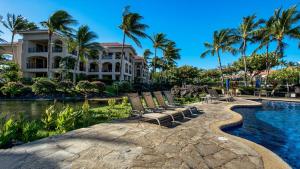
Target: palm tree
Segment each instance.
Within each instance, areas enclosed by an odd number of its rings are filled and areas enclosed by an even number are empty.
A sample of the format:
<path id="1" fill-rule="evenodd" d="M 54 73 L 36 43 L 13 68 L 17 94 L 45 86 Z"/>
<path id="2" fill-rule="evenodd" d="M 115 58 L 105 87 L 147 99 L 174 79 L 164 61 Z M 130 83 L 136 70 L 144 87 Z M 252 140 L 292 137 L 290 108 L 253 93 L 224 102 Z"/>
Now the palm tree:
<path id="1" fill-rule="evenodd" d="M 232 30 L 230 29 L 224 29 L 219 31 L 214 31 L 213 37 L 213 41 L 212 43 L 206 42 L 204 44 L 205 48 L 207 48 L 207 50 L 201 54 L 201 58 L 203 58 L 208 55 L 213 55 L 211 56 L 217 55 L 218 58 L 219 68 L 221 74 L 222 84 L 222 88 L 224 85 L 224 79 L 221 60 L 220 53 L 220 49 L 223 53 L 225 52 L 229 52 L 235 55 L 236 51 L 232 46 L 236 41 L 234 35 L 232 35 Z"/>
<path id="2" fill-rule="evenodd" d="M 66 33 L 68 34 L 73 31 L 72 30 L 71 25 L 76 24 L 76 20 L 73 19 L 72 16 L 67 13 L 68 12 L 61 10 L 59 10 L 55 12 L 45 21 L 42 21 L 41 24 L 43 27 L 47 28 L 48 32 L 48 47 L 47 66 L 47 70 L 48 78 L 51 78 L 50 69 L 50 65 L 51 67 L 50 61 L 52 53 L 52 37 L 55 31 Z"/>
<path id="3" fill-rule="evenodd" d="M 143 18 L 142 16 L 137 13 L 131 13 L 129 10 L 130 6 L 126 6 L 122 16 L 122 22 L 120 26 L 119 27 L 123 32 L 122 49 L 122 53 L 120 67 L 121 71 L 120 72 L 120 81 L 122 81 L 124 72 L 123 71 L 123 66 L 124 54 L 125 56 L 124 50 L 126 38 L 127 37 L 134 41 L 135 43 L 138 47 L 142 47 L 142 46 L 138 38 L 138 37 L 145 38 L 147 37 L 145 31 L 148 27 L 148 25 L 141 23 L 141 21 Z"/>
<path id="4" fill-rule="evenodd" d="M 4 27 L 6 28 L 12 33 L 11 38 L 11 50 L 13 57 L 12 59 L 14 60 L 14 51 L 13 46 L 14 38 L 18 31 L 34 30 L 38 29 L 37 25 L 35 23 L 31 22 L 30 22 L 22 16 L 21 15 L 17 15 L 8 13 L 5 21 L 3 20 L 1 21 Z"/>
<path id="5" fill-rule="evenodd" d="M 92 51 L 96 50 L 100 48 L 100 46 L 95 42 L 94 41 L 97 37 L 97 36 L 94 32 L 90 31 L 90 29 L 87 25 L 84 25 L 80 26 L 74 38 L 75 39 L 72 39 L 70 44 L 73 44 L 70 46 L 76 47 L 77 55 L 76 61 L 74 66 L 73 77 L 73 83 L 76 84 L 76 73 L 78 69 L 79 65 L 79 60 L 84 60 L 85 56 L 89 54 Z"/>
<path id="6" fill-rule="evenodd" d="M 267 72 L 266 79 L 266 83 L 268 80 L 269 72 L 271 67 L 271 63 L 269 61 L 269 49 L 270 43 L 274 41 L 273 35 L 271 31 L 271 27 L 273 26 L 274 21 L 273 17 L 272 17 L 268 19 L 268 20 L 264 22 L 264 26 L 255 33 L 254 38 L 255 40 L 260 42 L 260 43 L 257 49 L 255 49 L 254 53 L 256 53 L 258 49 L 259 50 L 265 47 L 266 51 L 266 68 Z"/>
<path id="7" fill-rule="evenodd" d="M 146 63 L 148 64 L 148 61 L 151 55 L 154 54 L 149 50 L 151 49 L 146 49 L 143 54 L 143 57 Z"/>
<path id="8" fill-rule="evenodd" d="M 154 52 L 154 60 L 157 60 L 157 49 L 159 48 L 163 50 L 163 49 L 168 41 L 165 34 L 161 33 L 159 33 L 155 34 L 152 38 L 150 36 L 151 41 L 153 42 Z M 156 72 L 156 62 L 153 62 L 153 70 L 151 71 Z"/>
<path id="9" fill-rule="evenodd" d="M 163 58 L 165 62 L 166 66 L 167 71 L 168 70 L 176 66 L 176 60 L 180 59 L 180 48 L 179 50 L 176 46 L 176 43 L 172 41 L 169 41 L 166 45 L 164 49 L 164 54 Z"/>
<path id="10" fill-rule="evenodd" d="M 285 45 L 284 40 L 285 37 L 294 38 L 300 38 L 300 26 L 296 24 L 300 21 L 300 14 L 297 10 L 297 6 L 293 6 L 286 10 L 283 10 L 279 9 L 275 10 L 273 17 L 273 23 L 271 27 L 271 32 L 277 42 L 277 46 L 276 51 L 278 53 L 278 57 L 281 58 L 284 56 L 284 49 Z"/>
<path id="11" fill-rule="evenodd" d="M 241 43 L 240 50 L 241 53 L 243 58 L 244 64 L 244 74 L 245 86 L 247 86 L 247 70 L 246 55 L 246 51 L 248 42 L 253 42 L 253 37 L 254 33 L 258 30 L 255 30 L 265 21 L 261 20 L 255 21 L 256 17 L 255 15 L 251 15 L 251 16 L 244 17 L 242 22 L 240 26 L 238 28 L 235 33 L 235 38 Z"/>

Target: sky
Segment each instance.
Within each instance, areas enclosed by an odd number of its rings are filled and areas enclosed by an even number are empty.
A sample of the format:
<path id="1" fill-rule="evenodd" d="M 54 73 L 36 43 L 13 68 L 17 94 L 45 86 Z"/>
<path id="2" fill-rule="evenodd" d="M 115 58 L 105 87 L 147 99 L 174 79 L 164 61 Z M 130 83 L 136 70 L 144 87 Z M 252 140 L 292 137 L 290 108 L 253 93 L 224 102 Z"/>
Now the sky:
<path id="1" fill-rule="evenodd" d="M 130 5 L 132 12 L 137 12 L 144 17 L 143 22 L 150 26 L 146 31 L 149 35 L 153 35 L 157 33 L 165 33 L 169 39 L 175 41 L 180 49 L 181 58 L 178 62 L 178 66 L 187 65 L 208 69 L 218 67 L 217 57 L 208 56 L 204 59 L 200 58 L 200 54 L 205 51 L 203 43 L 212 41 L 212 35 L 215 30 L 226 28 L 237 28 L 244 16 L 255 14 L 260 18 L 267 18 L 272 15 L 275 9 L 280 7 L 287 8 L 293 5 L 300 5 L 300 0 L 208 0 L 204 1 L 198 0 L 25 0 L 0 0 L 0 15 L 4 16 L 8 13 L 21 14 L 29 20 L 38 23 L 47 19 L 54 11 L 62 9 L 68 11 L 79 23 L 80 25 L 85 24 L 89 26 L 98 36 L 98 42 L 121 42 L 122 38 L 122 31 L 117 27 L 120 25 L 122 12 L 125 6 Z M 300 49 L 297 48 L 299 41 L 288 39 L 284 39 L 289 45 L 286 50 L 286 60 L 291 61 L 300 61 Z M 138 54 L 141 55 L 145 49 L 154 50 L 150 40 L 146 39 L 141 40 L 143 48 L 137 47 L 131 40 L 127 39 L 126 42 L 132 45 L 136 48 Z M 224 65 L 231 63 L 239 58 L 239 54 L 235 56 L 225 53 L 220 56 Z M 9 41 L 11 35 L 1 24 L 0 29 L 5 33 L 0 35 L 3 38 Z M 250 45 L 247 52 L 249 55 L 255 47 L 255 45 Z"/>

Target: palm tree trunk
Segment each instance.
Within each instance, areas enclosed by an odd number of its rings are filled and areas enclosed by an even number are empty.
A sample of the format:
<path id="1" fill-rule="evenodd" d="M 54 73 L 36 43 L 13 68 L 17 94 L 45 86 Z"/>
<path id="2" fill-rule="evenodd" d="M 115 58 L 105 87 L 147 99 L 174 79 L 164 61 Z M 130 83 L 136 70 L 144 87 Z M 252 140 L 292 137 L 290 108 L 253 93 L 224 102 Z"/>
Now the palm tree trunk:
<path id="1" fill-rule="evenodd" d="M 122 54 L 121 55 L 120 70 L 120 74 L 119 81 L 120 81 L 124 80 L 123 75 L 124 77 L 123 66 L 123 62 L 125 55 L 124 51 L 125 41 L 126 35 L 124 31 L 123 34 L 122 47 L 121 52 Z"/>
<path id="2" fill-rule="evenodd" d="M 51 60 L 52 50 L 52 32 L 48 32 L 48 48 L 47 63 L 47 75 L 49 80 L 51 77 L 50 69 L 51 65 L 51 61 L 49 60 Z"/>
<path id="3" fill-rule="evenodd" d="M 156 72 L 157 64 L 156 65 L 157 61 L 157 48 L 155 48 L 154 62 L 154 66 L 153 70 L 154 74 Z"/>
<path id="4" fill-rule="evenodd" d="M 247 86 L 248 85 L 247 80 L 247 68 L 246 57 L 245 53 L 246 47 L 246 41 L 244 40 L 243 42 L 242 55 L 244 63 L 244 76 L 245 86 Z"/>
<path id="5" fill-rule="evenodd" d="M 219 69 L 221 74 L 222 85 L 221 83 L 222 89 L 224 86 L 224 80 L 223 71 L 222 67 L 221 60 L 219 52 L 219 49 L 217 52 L 219 65 Z"/>
<path id="6" fill-rule="evenodd" d="M 267 44 L 266 47 L 266 64 L 267 72 L 266 79 L 266 83 L 268 83 L 268 78 L 270 70 L 271 63 L 270 65 L 269 60 L 269 44 Z"/>
<path id="7" fill-rule="evenodd" d="M 73 72 L 73 83 L 75 86 L 76 82 L 76 78 L 77 72 L 79 65 L 79 48 L 78 46 L 76 50 L 77 52 L 76 59 Z"/>
<path id="8" fill-rule="evenodd" d="M 14 51 L 13 44 L 15 34 L 16 33 L 12 32 L 11 42 L 10 46 L 11 45 L 12 59 L 13 62 L 15 59 Z"/>

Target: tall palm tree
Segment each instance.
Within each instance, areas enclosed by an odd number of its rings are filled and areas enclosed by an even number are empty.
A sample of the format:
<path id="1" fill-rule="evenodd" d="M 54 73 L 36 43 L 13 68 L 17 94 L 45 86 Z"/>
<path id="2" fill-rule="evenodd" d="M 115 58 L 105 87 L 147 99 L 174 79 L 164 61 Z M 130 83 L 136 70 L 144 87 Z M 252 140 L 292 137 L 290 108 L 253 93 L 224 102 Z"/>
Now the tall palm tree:
<path id="1" fill-rule="evenodd" d="M 6 17 L 6 20 L 3 20 L 1 21 L 4 27 L 8 29 L 11 33 L 11 50 L 13 57 L 12 59 L 14 60 L 14 51 L 13 46 L 14 38 L 18 31 L 34 30 L 38 28 L 36 24 L 32 22 L 30 22 L 22 16 L 21 15 L 17 15 L 9 13 L 8 13 Z"/>
<path id="2" fill-rule="evenodd" d="M 167 37 L 166 39 L 166 34 L 160 33 L 155 34 L 152 38 L 150 36 L 151 41 L 153 42 L 154 52 L 154 60 L 157 60 L 157 50 L 158 48 L 163 50 L 163 49 L 168 41 Z M 156 72 L 156 62 L 153 62 L 153 70 L 151 71 Z"/>
<path id="3" fill-rule="evenodd" d="M 275 10 L 273 17 L 273 23 L 271 27 L 271 33 L 273 34 L 274 38 L 277 42 L 277 46 L 276 51 L 278 54 L 278 59 L 284 56 L 284 49 L 285 45 L 284 40 L 285 37 L 294 38 L 300 38 L 300 26 L 296 24 L 300 21 L 300 14 L 297 10 L 297 6 L 293 6 L 286 10 L 279 9 Z"/>
<path id="4" fill-rule="evenodd" d="M 123 79 L 124 74 L 123 67 L 123 63 L 125 55 L 124 50 L 126 40 L 126 36 L 127 37 L 134 41 L 135 43 L 138 47 L 142 47 L 141 43 L 138 38 L 138 37 L 145 38 L 147 37 L 147 33 L 146 35 L 145 31 L 148 27 L 148 25 L 141 23 L 141 21 L 143 18 L 140 14 L 136 13 L 133 13 L 129 11 L 130 6 L 126 6 L 122 16 L 122 22 L 120 26 L 119 27 L 123 32 L 122 49 L 122 53 L 120 67 L 121 71 L 120 72 L 120 81 L 124 80 Z"/>
<path id="5" fill-rule="evenodd" d="M 246 55 L 246 51 L 248 43 L 249 42 L 253 42 L 253 36 L 257 29 L 257 28 L 265 21 L 261 20 L 256 21 L 256 15 L 252 15 L 250 16 L 244 17 L 242 22 L 236 31 L 235 34 L 236 39 L 241 43 L 240 50 L 241 53 L 243 58 L 244 64 L 244 74 L 245 86 L 247 86 L 247 70 Z"/>
<path id="6" fill-rule="evenodd" d="M 164 54 L 163 58 L 165 61 L 167 71 L 168 70 L 176 66 L 176 60 L 180 59 L 180 49 L 176 47 L 176 43 L 172 41 L 169 41 L 166 45 L 164 49 Z"/>
<path id="7" fill-rule="evenodd" d="M 95 42 L 94 41 L 97 37 L 97 36 L 94 32 L 90 31 L 90 29 L 87 25 L 84 25 L 80 26 L 74 38 L 70 40 L 72 45 L 69 45 L 75 47 L 77 52 L 76 53 L 77 57 L 75 62 L 73 74 L 73 83 L 76 84 L 76 74 L 79 66 L 79 62 L 80 60 L 84 60 L 86 55 L 88 55 L 92 50 L 96 50 L 100 48 L 100 46 Z"/>
<path id="8" fill-rule="evenodd" d="M 146 49 L 143 54 L 143 57 L 146 63 L 148 64 L 148 62 L 150 58 L 150 57 L 153 53 L 149 50 L 151 49 Z"/>
<path id="9" fill-rule="evenodd" d="M 206 42 L 204 44 L 205 48 L 207 48 L 207 50 L 201 54 L 201 58 L 203 58 L 208 55 L 215 56 L 213 55 L 217 55 L 218 59 L 220 74 L 221 72 L 222 87 L 224 87 L 224 79 L 222 65 L 221 61 L 220 50 L 224 53 L 224 52 L 228 52 L 234 54 L 236 53 L 236 51 L 232 46 L 236 41 L 235 37 L 232 34 L 232 30 L 228 29 L 224 29 L 219 31 L 214 31 L 213 37 L 213 41 L 212 43 Z"/>
<path id="10" fill-rule="evenodd" d="M 256 32 L 255 31 L 254 36 L 253 38 L 260 43 L 257 49 L 255 49 L 254 53 L 255 53 L 259 50 L 265 47 L 266 51 L 266 69 L 267 73 L 266 78 L 266 82 L 268 81 L 269 71 L 270 73 L 271 64 L 269 61 L 269 51 L 270 43 L 274 41 L 274 39 L 273 35 L 271 31 L 271 27 L 273 26 L 274 21 L 273 17 L 271 17 L 266 21 L 264 22 L 264 26 Z"/>
<path id="11" fill-rule="evenodd" d="M 66 33 L 69 34 L 73 30 L 70 26 L 77 23 L 70 14 L 63 10 L 59 10 L 55 12 L 45 21 L 42 21 L 41 24 L 43 27 L 47 28 L 48 32 L 48 47 L 47 66 L 47 70 L 48 78 L 51 78 L 50 67 L 51 66 L 50 61 L 52 53 L 52 38 L 55 31 Z"/>

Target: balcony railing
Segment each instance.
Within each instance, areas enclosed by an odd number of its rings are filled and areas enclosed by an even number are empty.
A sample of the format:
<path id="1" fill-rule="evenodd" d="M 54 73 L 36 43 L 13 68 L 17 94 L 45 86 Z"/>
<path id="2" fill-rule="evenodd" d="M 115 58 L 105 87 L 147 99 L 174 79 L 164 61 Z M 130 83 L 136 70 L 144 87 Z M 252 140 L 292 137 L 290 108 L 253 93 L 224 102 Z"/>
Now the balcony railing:
<path id="1" fill-rule="evenodd" d="M 27 63 L 27 67 L 26 65 L 27 69 L 46 69 L 47 67 L 47 65 L 38 64 L 32 63 Z"/>
<path id="2" fill-rule="evenodd" d="M 28 53 L 37 53 L 48 52 L 48 50 L 46 49 L 38 48 L 34 47 L 32 48 L 28 48 Z M 59 53 L 63 52 L 62 51 L 62 48 L 52 48 L 52 52 Z"/>
<path id="3" fill-rule="evenodd" d="M 62 51 L 62 48 L 57 48 L 53 47 L 52 50 L 52 52 L 59 53 L 63 52 Z"/>
<path id="4" fill-rule="evenodd" d="M 112 69 L 102 69 L 102 72 L 112 72 Z"/>
<path id="5" fill-rule="evenodd" d="M 108 56 L 110 55 L 106 56 L 102 56 L 102 59 L 112 59 L 112 56 Z"/>
<path id="6" fill-rule="evenodd" d="M 47 52 L 47 49 L 35 48 L 36 47 L 32 48 L 28 48 L 28 53 L 36 53 Z"/>

